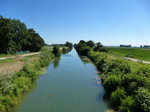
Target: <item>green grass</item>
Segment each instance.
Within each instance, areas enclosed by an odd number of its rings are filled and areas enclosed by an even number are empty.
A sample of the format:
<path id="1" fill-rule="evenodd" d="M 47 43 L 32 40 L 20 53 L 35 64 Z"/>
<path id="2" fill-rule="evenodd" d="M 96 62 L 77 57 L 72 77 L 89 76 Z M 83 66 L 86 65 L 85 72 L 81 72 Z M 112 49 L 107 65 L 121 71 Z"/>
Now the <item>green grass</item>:
<path id="1" fill-rule="evenodd" d="M 15 54 L 0 54 L 0 57 L 6 57 L 15 56 Z"/>
<path id="2" fill-rule="evenodd" d="M 150 61 L 150 49 L 146 48 L 131 48 L 117 47 L 108 47 L 106 48 L 110 51 L 108 52 L 117 56 L 126 57 L 136 58 L 137 59 Z"/>
<path id="3" fill-rule="evenodd" d="M 6 63 L 12 63 L 16 61 L 13 59 L 6 59 L 4 60 L 0 60 L 0 65 Z"/>

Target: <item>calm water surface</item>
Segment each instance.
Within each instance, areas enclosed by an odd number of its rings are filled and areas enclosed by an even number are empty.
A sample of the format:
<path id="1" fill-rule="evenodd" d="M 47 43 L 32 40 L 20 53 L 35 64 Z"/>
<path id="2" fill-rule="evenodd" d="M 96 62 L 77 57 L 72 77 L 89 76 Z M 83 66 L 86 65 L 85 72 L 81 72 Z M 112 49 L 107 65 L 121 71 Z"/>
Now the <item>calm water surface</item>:
<path id="1" fill-rule="evenodd" d="M 48 66 L 47 73 L 43 75 L 41 75 L 37 81 L 36 87 L 24 98 L 22 102 L 19 106 L 16 112 L 104 112 L 107 108 L 106 104 L 103 99 L 104 91 L 102 84 L 101 86 L 101 81 L 95 78 L 99 76 L 96 73 L 96 69 L 94 65 L 90 63 L 87 63 L 83 62 L 77 54 L 75 50 L 73 50 L 69 53 L 61 56 L 61 59 L 57 59 L 56 61 Z M 99 81 L 99 83 L 96 82 Z"/>

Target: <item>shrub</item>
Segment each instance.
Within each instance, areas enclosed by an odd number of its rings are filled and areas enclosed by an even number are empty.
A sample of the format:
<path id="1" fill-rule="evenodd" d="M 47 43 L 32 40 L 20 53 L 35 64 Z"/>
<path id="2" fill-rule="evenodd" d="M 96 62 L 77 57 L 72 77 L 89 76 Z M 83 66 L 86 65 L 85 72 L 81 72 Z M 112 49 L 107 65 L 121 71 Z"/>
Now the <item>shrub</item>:
<path id="1" fill-rule="evenodd" d="M 111 103 L 110 103 L 113 108 L 117 110 L 118 110 L 120 105 L 121 105 L 121 100 L 126 98 L 126 93 L 123 88 L 116 88 L 118 89 L 111 94 L 111 98 L 110 99 Z"/>
<path id="2" fill-rule="evenodd" d="M 139 74 L 133 73 L 129 74 L 127 74 L 123 76 L 121 84 L 126 90 L 128 93 L 129 94 L 134 94 L 134 93 L 138 88 L 139 87 L 143 87 L 145 83 L 146 78 L 138 75 Z"/>
<path id="3" fill-rule="evenodd" d="M 97 46 L 93 48 L 93 51 L 105 52 L 109 52 L 108 51 L 106 48 L 102 47 L 99 47 Z"/>
<path id="4" fill-rule="evenodd" d="M 137 108 L 139 111 L 140 112 L 150 112 L 150 93 L 147 89 L 141 88 L 139 88 L 136 92 L 135 98 L 137 103 Z"/>
<path id="5" fill-rule="evenodd" d="M 62 51 L 64 53 L 68 52 L 67 51 L 66 48 L 63 48 Z"/>
<path id="6" fill-rule="evenodd" d="M 56 56 L 60 56 L 60 51 L 59 47 L 55 46 L 54 45 L 52 53 Z"/>
<path id="7" fill-rule="evenodd" d="M 109 72 L 113 72 L 117 73 L 118 72 L 123 74 L 121 75 L 131 73 L 131 68 L 127 62 L 122 60 L 116 59 L 118 60 L 113 60 L 107 63 L 107 66 L 105 71 L 104 74 L 108 74 Z"/>
<path id="8" fill-rule="evenodd" d="M 29 78 L 25 77 L 19 77 L 15 79 L 13 83 L 14 85 L 14 93 L 16 96 L 20 95 L 28 89 L 29 89 L 29 88 L 31 84 L 31 80 Z"/>
<path id="9" fill-rule="evenodd" d="M 148 89 L 150 92 L 150 77 L 149 77 L 145 79 L 144 83 L 144 87 Z"/>
<path id="10" fill-rule="evenodd" d="M 90 47 L 85 45 L 83 45 L 80 49 L 79 51 L 81 55 L 87 56 L 88 52 L 90 51 Z"/>
<path id="11" fill-rule="evenodd" d="M 148 66 L 142 65 L 141 68 L 140 66 L 136 72 L 136 74 L 146 77 L 149 77 L 150 75 L 150 67 Z"/>
<path id="12" fill-rule="evenodd" d="M 120 85 L 121 81 L 122 80 L 120 76 L 112 75 L 111 75 L 107 77 L 104 81 L 103 85 L 106 91 L 106 92 L 110 93 L 116 90 L 119 85 Z"/>
<path id="13" fill-rule="evenodd" d="M 123 112 L 135 112 L 135 109 L 134 111 L 136 104 L 135 100 L 132 96 L 128 96 L 124 99 L 121 99 L 121 106 L 119 108 L 120 111 Z"/>

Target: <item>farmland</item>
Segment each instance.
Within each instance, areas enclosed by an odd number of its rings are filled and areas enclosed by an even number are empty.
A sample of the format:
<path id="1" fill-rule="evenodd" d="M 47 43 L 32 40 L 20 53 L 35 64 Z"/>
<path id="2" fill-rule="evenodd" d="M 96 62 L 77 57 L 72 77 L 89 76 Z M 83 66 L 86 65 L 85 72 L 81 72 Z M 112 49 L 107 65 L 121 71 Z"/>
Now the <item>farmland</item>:
<path id="1" fill-rule="evenodd" d="M 150 61 L 150 49 L 148 48 L 132 48 L 118 47 L 108 47 L 106 48 L 110 51 L 108 52 L 117 56 L 123 57 L 127 57 L 134 58 L 142 60 Z"/>

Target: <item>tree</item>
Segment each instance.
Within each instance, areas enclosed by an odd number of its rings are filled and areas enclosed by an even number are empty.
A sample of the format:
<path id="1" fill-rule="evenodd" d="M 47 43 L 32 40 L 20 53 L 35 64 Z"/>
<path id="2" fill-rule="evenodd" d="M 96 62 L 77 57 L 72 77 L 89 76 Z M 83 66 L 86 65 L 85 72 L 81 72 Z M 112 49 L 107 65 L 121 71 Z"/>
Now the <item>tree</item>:
<path id="1" fill-rule="evenodd" d="M 55 46 L 54 45 L 52 53 L 56 56 L 59 56 L 60 55 L 60 51 L 59 47 Z"/>
<path id="2" fill-rule="evenodd" d="M 92 48 L 93 46 L 94 48 L 95 44 L 92 40 L 90 40 L 86 42 L 86 45 Z"/>
<path id="3" fill-rule="evenodd" d="M 65 44 L 65 46 L 69 47 L 69 49 L 72 49 L 73 45 L 72 43 L 67 41 Z"/>
<path id="4" fill-rule="evenodd" d="M 90 51 L 90 47 L 85 45 L 84 43 L 83 45 L 80 49 L 80 54 L 86 56 L 87 56 L 88 52 Z"/>
<path id="5" fill-rule="evenodd" d="M 40 35 L 33 30 L 35 29 L 28 29 L 27 36 L 27 37 L 22 40 L 22 50 L 29 50 L 33 52 L 38 51 L 44 46 L 44 40 L 39 36 Z"/>
<path id="6" fill-rule="evenodd" d="M 34 29 L 27 29 L 26 25 L 22 22 L 20 20 L 12 19 L 11 19 L 0 17 L 0 53 L 4 53 L 8 54 L 11 53 L 9 54 L 16 53 L 18 51 L 26 50 L 33 51 L 39 51 L 44 45 L 44 41 L 40 36 L 40 35 L 35 32 Z"/>
<path id="7" fill-rule="evenodd" d="M 0 53 L 16 53 L 14 52 L 19 51 L 21 50 L 21 46 L 20 42 L 22 38 L 26 36 L 26 31 L 27 29 L 25 24 L 18 20 L 13 19 L 13 20 L 5 18 L 1 18 L 0 21 Z"/>
<path id="8" fill-rule="evenodd" d="M 104 52 L 108 52 L 108 50 L 104 47 L 103 46 L 99 41 L 93 49 L 95 51 Z"/>

